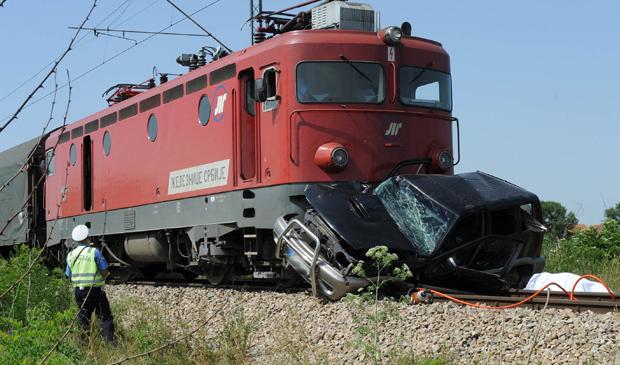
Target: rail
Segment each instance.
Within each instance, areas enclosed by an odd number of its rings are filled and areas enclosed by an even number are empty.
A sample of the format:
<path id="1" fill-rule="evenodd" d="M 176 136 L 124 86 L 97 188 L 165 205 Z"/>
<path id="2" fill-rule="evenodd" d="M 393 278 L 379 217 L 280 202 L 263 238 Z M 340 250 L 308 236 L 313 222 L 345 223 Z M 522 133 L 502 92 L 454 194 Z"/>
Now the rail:
<path id="1" fill-rule="evenodd" d="M 465 294 L 460 293 L 452 294 L 447 294 L 432 290 L 433 300 L 442 302 L 449 301 L 464 305 L 484 303 L 486 309 L 495 309 L 490 307 L 496 307 L 500 309 L 522 303 L 518 306 L 522 306 L 534 309 L 542 309 L 547 302 L 549 307 L 559 309 L 568 309 L 579 312 L 590 311 L 597 313 L 620 312 L 620 306 L 618 302 L 607 293 L 575 293 L 571 296 L 567 296 L 564 292 L 558 292 L 550 291 L 548 300 L 546 296 L 532 297 L 537 291 L 525 290 L 520 290 L 501 295 L 487 295 Z"/>

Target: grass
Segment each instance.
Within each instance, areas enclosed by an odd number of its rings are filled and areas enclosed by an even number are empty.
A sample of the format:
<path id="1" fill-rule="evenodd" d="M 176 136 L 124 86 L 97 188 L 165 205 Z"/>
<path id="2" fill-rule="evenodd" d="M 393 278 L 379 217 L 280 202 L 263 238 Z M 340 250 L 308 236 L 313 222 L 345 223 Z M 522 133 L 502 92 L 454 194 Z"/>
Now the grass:
<path id="1" fill-rule="evenodd" d="M 0 364 L 37 364 L 67 330 L 78 312 L 72 297 L 72 289 L 69 282 L 58 269 L 52 272 L 42 265 L 37 263 L 28 279 L 0 301 Z M 123 359 L 127 356 L 144 352 L 170 342 L 181 334 L 164 324 L 163 315 L 153 306 L 137 301 L 114 303 L 113 312 L 117 319 L 118 347 L 110 347 L 102 338 L 98 321 L 94 321 L 90 336 L 86 337 L 75 323 L 68 335 L 48 360 L 47 364 L 85 364 L 92 365 L 105 364 Z M 249 349 L 255 326 L 248 321 L 240 310 L 228 315 L 222 329 L 216 333 L 209 332 L 212 337 L 199 333 L 161 351 L 130 362 L 132 364 L 250 364 Z M 29 258 L 35 257 L 37 252 L 19 246 L 10 260 L 0 259 L 0 293 L 9 287 L 27 268 Z M 185 333 L 190 329 L 187 324 L 176 330 Z M 121 325 L 119 318 L 130 318 Z"/>
<path id="2" fill-rule="evenodd" d="M 594 274 L 603 280 L 615 291 L 620 291 L 620 223 L 613 221 L 606 221 L 599 231 L 593 228 L 575 233 L 572 237 L 559 240 L 545 239 L 543 246 L 543 254 L 546 258 L 546 264 L 545 271 L 552 272 L 569 272 L 577 274 Z"/>

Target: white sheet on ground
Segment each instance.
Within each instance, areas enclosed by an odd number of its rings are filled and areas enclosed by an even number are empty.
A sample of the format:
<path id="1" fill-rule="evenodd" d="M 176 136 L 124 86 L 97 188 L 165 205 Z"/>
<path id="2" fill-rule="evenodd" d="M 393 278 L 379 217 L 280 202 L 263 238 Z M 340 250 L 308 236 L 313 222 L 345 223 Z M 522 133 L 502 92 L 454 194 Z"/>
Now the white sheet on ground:
<path id="1" fill-rule="evenodd" d="M 568 292 L 570 292 L 573 286 L 578 279 L 579 275 L 568 273 L 552 273 L 544 272 L 542 273 L 534 274 L 530 279 L 525 289 L 528 290 L 538 290 L 542 288 L 546 285 L 552 282 L 556 283 L 563 287 Z M 574 292 L 608 292 L 603 285 L 597 282 L 585 279 L 581 279 L 577 285 Z M 550 287 L 551 291 L 562 291 L 556 286 L 554 285 Z"/>

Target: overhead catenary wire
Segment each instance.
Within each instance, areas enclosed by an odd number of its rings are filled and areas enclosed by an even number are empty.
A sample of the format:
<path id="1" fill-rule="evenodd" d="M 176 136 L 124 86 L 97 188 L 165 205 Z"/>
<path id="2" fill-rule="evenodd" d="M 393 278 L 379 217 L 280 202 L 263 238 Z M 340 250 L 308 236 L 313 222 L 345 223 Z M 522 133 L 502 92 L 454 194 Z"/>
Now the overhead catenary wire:
<path id="1" fill-rule="evenodd" d="M 136 43 L 130 46 L 125 49 L 120 51 L 84 72 L 76 77 L 72 80 L 74 83 L 89 74 L 113 60 L 119 57 L 134 48 L 149 40 L 163 32 L 182 22 L 188 18 L 183 18 L 174 22 L 160 30 L 160 31 L 146 37 Z M 189 15 L 192 16 L 197 14 L 222 1 L 223 0 L 215 0 L 210 3 L 197 10 Z M 24 109 L 36 104 L 42 100 L 50 96 L 52 93 L 48 93 L 34 100 L 24 107 Z M 6 115 L 0 122 L 0 123 L 11 117 Z M 67 86 L 65 83 L 58 88 L 61 89 Z"/>
<path id="2" fill-rule="evenodd" d="M 133 0 L 127 0 L 119 6 L 119 8 L 125 5 L 125 8 L 121 11 L 117 17 L 110 21 L 111 22 L 107 25 L 110 26 L 121 18 L 127 11 L 132 4 L 133 2 Z"/>
<path id="3" fill-rule="evenodd" d="M 84 30 L 90 30 L 97 33 L 97 34 L 101 34 L 101 32 L 118 32 L 123 34 L 128 33 L 133 34 L 131 33 L 138 34 L 151 34 L 162 35 L 177 36 L 200 37 L 210 37 L 206 34 L 185 33 L 173 32 L 161 32 L 151 31 L 129 30 L 123 29 L 101 28 L 89 28 L 85 27 Z M 69 27 L 69 29 L 76 29 L 76 27 Z"/>
<path id="4" fill-rule="evenodd" d="M 55 62 L 54 61 L 62 54 L 60 54 L 54 58 L 50 61 L 38 71 L 20 84 L 14 88 L 7 94 L 0 99 L 0 103 L 13 95 L 18 91 L 24 86 L 35 78 Z M 104 23 L 105 21 L 113 15 L 130 0 L 126 0 L 118 6 L 107 15 L 100 21 L 94 26 L 97 27 Z M 83 43 L 82 41 L 86 38 L 91 35 L 91 33 L 87 33 L 78 38 L 73 46 L 73 50 L 84 44 L 89 42 Z M 125 20 L 127 21 L 140 14 L 147 9 L 152 6 L 160 0 L 155 0 L 151 4 L 140 11 L 132 15 Z M 117 20 L 113 20 L 110 24 L 114 23 Z M 82 28 L 83 30 L 87 30 L 87 28 Z M 73 29 L 77 29 L 77 27 L 73 27 Z"/>
<path id="5" fill-rule="evenodd" d="M 72 49 L 74 43 L 81 31 L 83 27 L 89 19 L 97 4 L 97 0 L 93 0 L 92 5 L 88 13 L 80 25 L 80 29 L 77 30 L 63 53 L 61 55 L 55 62 L 52 68 L 40 82 L 35 88 L 26 98 L 13 114 L 0 128 L 0 133 L 6 129 L 12 122 L 16 120 L 21 112 L 24 108 L 34 96 L 43 86 L 62 61 L 66 56 Z"/>
<path id="6" fill-rule="evenodd" d="M 185 12 L 179 7 L 171 0 L 166 0 L 166 1 L 193 23 L 206 33 L 206 34 L 214 40 L 227 51 L 232 54 L 232 49 L 227 46 L 210 32 L 205 28 L 197 22 L 189 15 Z"/>

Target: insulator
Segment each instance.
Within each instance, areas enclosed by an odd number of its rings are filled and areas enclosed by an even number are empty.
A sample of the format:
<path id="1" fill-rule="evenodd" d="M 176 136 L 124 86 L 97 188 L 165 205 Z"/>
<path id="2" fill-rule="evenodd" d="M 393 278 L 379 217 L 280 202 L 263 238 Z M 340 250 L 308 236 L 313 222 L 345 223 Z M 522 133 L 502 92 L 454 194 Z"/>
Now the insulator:
<path id="1" fill-rule="evenodd" d="M 194 54 L 193 54 L 190 59 L 189 69 L 190 71 L 195 70 L 198 66 L 198 56 Z"/>
<path id="2" fill-rule="evenodd" d="M 200 67 L 206 65 L 206 51 L 204 47 L 202 48 L 201 48 L 198 54 L 198 59 L 197 66 Z"/>
<path id="3" fill-rule="evenodd" d="M 266 34 L 263 32 L 258 32 L 254 34 L 254 40 L 255 44 L 263 42 L 266 38 Z"/>

